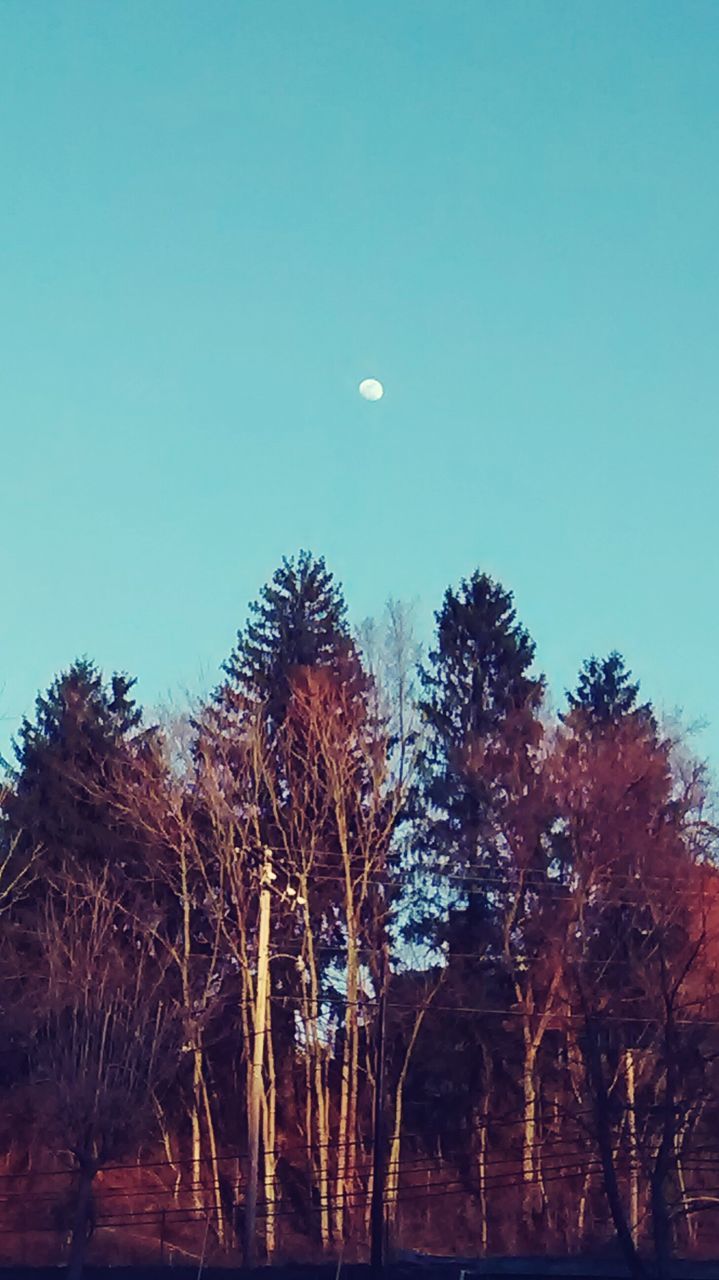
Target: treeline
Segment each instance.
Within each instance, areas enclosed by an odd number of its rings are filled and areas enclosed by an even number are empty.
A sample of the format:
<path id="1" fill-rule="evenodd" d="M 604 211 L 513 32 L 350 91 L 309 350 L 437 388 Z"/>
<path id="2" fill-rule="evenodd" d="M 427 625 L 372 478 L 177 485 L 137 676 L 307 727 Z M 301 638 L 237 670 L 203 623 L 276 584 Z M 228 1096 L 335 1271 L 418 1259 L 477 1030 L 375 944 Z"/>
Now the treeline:
<path id="1" fill-rule="evenodd" d="M 445 594 L 431 651 L 419 662 L 408 610 L 391 604 L 381 622 L 353 636 L 340 590 L 322 560 L 303 553 L 283 563 L 253 606 L 211 699 L 185 715 L 146 725 L 126 675 L 104 676 L 84 658 L 59 676 L 18 731 L 2 797 L 0 869 L 3 1162 L 0 1172 L 0 1254 L 58 1260 L 67 1245 L 71 1273 L 79 1276 L 90 1238 L 99 1258 L 110 1240 L 113 1258 L 266 1257 L 366 1256 L 375 1174 L 392 1246 L 471 1254 L 621 1250 L 634 1275 L 666 1271 L 672 1254 L 716 1252 L 719 1229 L 719 910 L 707 776 L 645 702 L 619 654 L 587 660 L 561 711 L 550 711 L 531 639 L 516 617 L 511 593 L 480 571 Z M 374 1160 L 375 1112 L 381 1116 L 379 1161 Z"/>

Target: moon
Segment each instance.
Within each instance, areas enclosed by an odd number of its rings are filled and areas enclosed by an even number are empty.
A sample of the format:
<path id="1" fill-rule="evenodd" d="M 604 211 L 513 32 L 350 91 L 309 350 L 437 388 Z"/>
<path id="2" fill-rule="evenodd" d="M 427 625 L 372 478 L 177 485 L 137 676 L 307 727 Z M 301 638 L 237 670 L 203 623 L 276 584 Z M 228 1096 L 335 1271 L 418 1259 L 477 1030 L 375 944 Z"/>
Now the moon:
<path id="1" fill-rule="evenodd" d="M 374 378 L 366 378 L 359 383 L 359 393 L 365 400 L 372 401 L 377 401 L 381 399 L 384 393 L 384 389 L 382 383 L 378 380 Z"/>

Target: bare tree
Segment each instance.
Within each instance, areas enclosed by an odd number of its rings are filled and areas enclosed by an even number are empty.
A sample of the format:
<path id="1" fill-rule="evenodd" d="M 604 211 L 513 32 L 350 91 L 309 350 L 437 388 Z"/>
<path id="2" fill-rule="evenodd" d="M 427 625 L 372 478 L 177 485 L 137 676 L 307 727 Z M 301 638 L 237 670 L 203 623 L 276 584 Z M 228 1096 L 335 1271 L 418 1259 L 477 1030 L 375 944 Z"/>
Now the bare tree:
<path id="1" fill-rule="evenodd" d="M 422 650 L 416 638 L 415 612 L 413 604 L 390 598 L 379 620 L 369 618 L 360 626 L 358 638 L 367 671 L 371 678 L 376 714 L 386 727 L 393 770 L 401 781 L 407 782 L 415 767 L 418 742 L 422 727 L 417 701 L 417 672 Z"/>
<path id="2" fill-rule="evenodd" d="M 320 795 L 327 814 L 324 854 L 316 874 L 321 885 L 321 877 L 333 877 L 340 891 L 335 897 L 337 921 L 344 943 L 343 964 L 345 996 L 341 1048 L 340 1089 L 334 1193 L 333 1230 L 338 1239 L 343 1238 L 357 1170 L 360 1041 L 363 988 L 363 954 L 377 961 L 385 939 L 390 899 L 385 881 L 392 839 L 406 794 L 402 783 L 391 773 L 386 729 L 368 710 L 366 702 L 353 696 L 352 691 L 322 670 L 299 672 L 294 682 L 292 713 L 288 720 L 300 742 L 315 794 Z"/>
<path id="3" fill-rule="evenodd" d="M 39 845 L 28 851 L 21 833 L 6 829 L 3 821 L 7 803 L 12 790 L 0 782 L 0 916 L 10 908 L 28 889 L 36 874 L 38 861 L 41 850 Z"/>
<path id="4" fill-rule="evenodd" d="M 176 1073 L 178 1045 L 175 1022 L 167 1006 L 164 987 L 166 969 L 143 932 L 120 910 L 109 872 L 80 879 L 68 876 L 48 897 L 38 930 L 43 980 L 39 994 L 33 1054 L 36 1081 L 42 1083 L 48 1104 L 47 1124 L 74 1156 L 79 1177 L 68 1274 L 74 1280 L 81 1275 L 93 1213 L 93 1182 L 100 1167 L 131 1149 L 152 1123 L 153 1097 Z"/>
<path id="5" fill-rule="evenodd" d="M 668 1273 L 673 1245 L 675 1187 L 682 1205 L 687 1203 L 678 1163 L 679 1142 L 686 1140 L 687 1117 L 703 1089 L 706 1063 L 715 1050 L 705 1009 L 716 1001 L 717 977 L 710 923 L 714 871 L 707 863 L 711 830 L 703 820 L 704 796 L 701 770 L 679 777 L 671 771 L 671 748 L 645 720 L 630 719 L 589 734 L 570 729 L 563 741 L 558 790 L 565 839 L 571 852 L 575 917 L 567 958 L 578 999 L 587 1084 L 594 1111 L 594 1132 L 607 1197 L 618 1238 L 632 1273 L 643 1276 L 646 1269 L 641 1253 L 639 1198 L 645 1185 L 655 1268 L 660 1277 Z M 623 1158 L 622 1133 L 629 1149 Z M 622 1187 L 625 1166 L 627 1193 Z"/>

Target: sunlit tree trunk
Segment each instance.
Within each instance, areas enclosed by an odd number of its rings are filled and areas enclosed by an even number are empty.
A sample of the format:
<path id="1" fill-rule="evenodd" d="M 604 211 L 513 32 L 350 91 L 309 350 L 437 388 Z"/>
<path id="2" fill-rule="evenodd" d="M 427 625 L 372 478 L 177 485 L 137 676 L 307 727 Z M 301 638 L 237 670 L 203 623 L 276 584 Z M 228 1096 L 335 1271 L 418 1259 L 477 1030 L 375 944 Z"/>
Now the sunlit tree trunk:
<path id="1" fill-rule="evenodd" d="M 682 1209 L 686 1226 L 687 1242 L 690 1249 L 694 1250 L 697 1240 L 697 1222 L 695 1214 L 691 1211 L 691 1198 L 688 1193 L 683 1157 L 687 1135 L 702 1109 L 702 1103 L 695 1108 L 691 1108 L 681 1128 L 677 1133 L 675 1144 L 677 1178 L 680 1190 Z"/>
<path id="2" fill-rule="evenodd" d="M 177 1163 L 172 1144 L 172 1136 L 166 1121 L 165 1114 L 161 1105 L 157 1098 L 153 1098 L 155 1114 L 168 1166 L 172 1169 L 175 1179 L 173 1187 L 173 1199 L 177 1204 L 182 1181 L 181 1165 Z"/>
<path id="3" fill-rule="evenodd" d="M 277 1090 L 274 1049 L 272 1035 L 271 998 L 268 990 L 266 1030 L 266 1045 L 267 1079 L 262 1098 L 265 1218 L 265 1238 L 267 1261 L 272 1262 L 276 1249 L 276 1099 Z"/>
<path id="4" fill-rule="evenodd" d="M 202 1144 L 200 1104 L 202 1081 L 202 1057 L 201 1050 L 196 1047 L 192 1050 L 193 1070 L 192 1091 L 190 1104 L 191 1148 L 190 1183 L 192 1190 L 192 1200 L 194 1208 L 200 1210 L 204 1208 L 203 1185 Z"/>
<path id="5" fill-rule="evenodd" d="M 533 1224 L 533 1212 L 538 1208 L 541 1201 L 541 1194 L 536 1175 L 535 1150 L 537 1130 L 537 1094 L 535 1074 L 537 1049 L 530 1036 L 529 1030 L 525 1028 L 525 1047 L 522 1076 L 523 1104 L 522 1174 L 525 1229 L 530 1234 Z"/>
<path id="6" fill-rule="evenodd" d="M 348 923 L 348 939 L 346 969 L 346 1004 L 340 1088 L 337 1161 L 335 1186 L 334 1229 L 336 1237 L 340 1240 L 344 1238 L 346 1222 L 347 1193 L 354 1168 L 354 1133 L 351 1128 L 352 1100 L 355 1095 L 357 1064 L 357 1004 L 359 985 L 358 980 L 356 946 L 351 918 Z"/>
<path id="7" fill-rule="evenodd" d="M 306 874 L 299 879 L 303 906 L 303 959 L 304 963 L 302 1004 L 305 1039 L 305 1111 L 307 1170 L 312 1183 L 316 1174 L 319 1198 L 320 1237 L 323 1250 L 330 1244 L 329 1170 L 329 1134 L 328 1109 L 323 1068 L 324 1051 L 319 1026 L 320 1007 L 319 998 L 319 985 L 314 938 L 309 909 L 309 891 Z"/>
<path id="8" fill-rule="evenodd" d="M 591 1170 L 585 1173 L 582 1184 L 582 1189 L 580 1194 L 577 1221 L 577 1230 L 576 1249 L 581 1249 L 583 1243 L 586 1226 L 586 1213 L 588 1200 L 588 1196 L 592 1178 Z"/>
<path id="9" fill-rule="evenodd" d="M 215 1127 L 206 1079 L 202 1071 L 201 1078 L 201 1088 L 206 1130 L 210 1155 L 210 1161 L 213 1195 L 215 1207 L 217 1236 L 219 1244 L 224 1247 L 226 1238 L 220 1179 L 220 1174 Z"/>
<path id="10" fill-rule="evenodd" d="M 399 1171 L 401 1155 L 401 1139 L 404 1091 L 412 1056 L 427 1009 L 434 994 L 434 990 L 425 1002 L 416 1012 L 410 1037 L 406 1049 L 395 1090 L 392 1133 L 390 1143 L 386 1185 L 387 1223 L 391 1227 L 395 1224 L 396 1218 L 399 1181 Z"/>
<path id="11" fill-rule="evenodd" d="M 638 1247 L 639 1237 L 639 1158 L 637 1136 L 635 1058 L 633 1049 L 625 1049 L 624 1054 L 624 1067 L 627 1104 L 627 1126 L 629 1142 L 629 1227 L 634 1244 Z"/>
<path id="12" fill-rule="evenodd" d="M 523 1208 L 525 1231 L 530 1234 L 534 1225 L 534 1213 L 542 1210 L 544 1197 L 538 1153 L 538 1109 L 539 1097 L 536 1072 L 538 1056 L 554 1006 L 561 975 L 561 964 L 557 961 L 548 990 L 544 998 L 542 1012 L 536 1018 L 533 1027 L 534 996 L 529 986 L 524 991 L 517 982 L 515 988 L 518 1001 L 524 1011 L 522 1026 L 523 1050 L 522 1079 L 523 1107 L 522 1158 Z"/>

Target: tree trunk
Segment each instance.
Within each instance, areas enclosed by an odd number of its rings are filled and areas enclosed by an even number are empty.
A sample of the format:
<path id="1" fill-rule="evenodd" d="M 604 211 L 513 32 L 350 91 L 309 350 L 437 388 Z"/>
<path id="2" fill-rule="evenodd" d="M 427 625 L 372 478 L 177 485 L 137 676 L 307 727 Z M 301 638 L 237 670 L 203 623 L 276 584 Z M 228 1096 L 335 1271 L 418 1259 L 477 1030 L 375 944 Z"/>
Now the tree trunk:
<path id="1" fill-rule="evenodd" d="M 321 1218 L 323 1237 L 329 1245 L 331 1238 L 331 1192 L 329 1144 L 330 1140 L 330 1122 L 329 1054 L 327 1050 L 319 1060 L 316 1072 L 316 1086 L 318 1095 L 322 1100 L 321 1113 L 318 1108 L 318 1116 L 321 1114 L 320 1131 L 325 1135 L 320 1146 L 319 1162 L 320 1172 L 320 1185 L 322 1197 Z"/>
<path id="2" fill-rule="evenodd" d="M 561 960 L 556 959 L 551 979 L 544 999 L 541 1013 L 535 1022 L 535 994 L 529 979 L 522 988 L 519 978 L 515 976 L 514 986 L 517 1003 L 523 1011 L 522 1033 L 524 1045 L 524 1058 L 522 1078 L 524 1113 L 522 1144 L 523 1217 L 526 1236 L 531 1237 L 534 1227 L 534 1212 L 543 1210 L 545 1202 L 541 1168 L 536 1149 L 537 1135 L 538 1097 L 536 1075 L 537 1059 L 555 1004 L 563 969 Z M 509 963 L 513 962 L 509 939 L 510 933 L 508 921 L 505 948 Z"/>
<path id="3" fill-rule="evenodd" d="M 359 1027 L 356 1004 L 359 992 L 359 982 L 355 994 L 355 1009 L 352 1021 L 353 1040 L 350 1064 L 350 1094 L 348 1124 L 347 1166 L 345 1176 L 345 1181 L 349 1201 L 346 1206 L 347 1224 L 351 1232 L 356 1200 L 355 1194 L 358 1158 L 358 1127 L 357 1123 L 358 1105 L 359 1061 Z"/>
<path id="4" fill-rule="evenodd" d="M 650 1195 L 655 1252 L 656 1269 L 659 1280 L 665 1280 L 670 1271 L 672 1248 L 672 1223 L 666 1193 L 667 1182 L 675 1156 L 676 1136 L 678 1131 L 676 1098 L 677 1090 L 677 1063 L 679 1059 L 673 1005 L 673 998 L 663 956 L 661 956 L 661 972 L 665 1011 L 664 1043 L 665 1061 L 665 1074 L 662 1133 L 650 1182 Z"/>
<path id="5" fill-rule="evenodd" d="M 626 1049 L 624 1055 L 624 1060 L 627 1102 L 627 1111 L 629 1142 L 629 1158 L 630 1162 L 629 1175 L 630 1202 L 629 1211 L 629 1227 L 635 1247 L 638 1247 L 639 1227 L 639 1171 L 636 1112 L 635 1061 L 633 1049 Z"/>
<path id="6" fill-rule="evenodd" d="M 68 1280 L 81 1280 L 89 1237 L 89 1229 L 92 1219 L 93 1183 L 97 1167 L 91 1161 L 81 1160 L 80 1165 L 79 1183 L 67 1273 Z"/>
<path id="7" fill-rule="evenodd" d="M 177 1205 L 182 1181 L 182 1175 L 181 1166 L 176 1163 L 175 1157 L 172 1146 L 172 1139 L 170 1131 L 166 1123 L 163 1110 L 157 1099 L 153 1097 L 153 1103 L 164 1149 L 168 1164 L 175 1176 L 173 1191 L 173 1199 Z"/>
<path id="8" fill-rule="evenodd" d="M 622 1202 L 616 1173 L 615 1156 L 612 1142 L 609 1103 L 597 1030 L 590 1015 L 586 1019 L 585 1051 L 587 1071 L 594 1103 L 598 1144 L 603 1174 L 605 1191 L 617 1234 L 618 1241 L 634 1280 L 645 1280 L 646 1272 L 633 1240 Z"/>
<path id="9" fill-rule="evenodd" d="M 267 1262 L 271 1263 L 276 1250 L 276 1122 L 276 1096 L 277 1092 L 274 1050 L 271 1028 L 271 997 L 268 989 L 267 1008 L 267 1032 L 265 1049 L 267 1060 L 268 1082 L 263 1094 L 264 1191 L 265 1205 L 265 1239 Z"/>
<path id="10" fill-rule="evenodd" d="M 689 1198 L 687 1194 L 687 1187 L 683 1159 L 683 1149 L 690 1120 L 695 1117 L 689 1117 L 684 1123 L 681 1132 L 677 1132 L 675 1142 L 675 1162 L 687 1235 L 687 1243 L 691 1251 L 696 1246 L 697 1234 L 696 1218 L 691 1211 Z"/>
<path id="11" fill-rule="evenodd" d="M 591 1184 L 592 1174 L 591 1170 L 585 1173 L 582 1185 L 582 1190 L 580 1195 L 578 1216 L 577 1221 L 577 1236 L 575 1246 L 575 1252 L 581 1252 L 585 1230 L 586 1216 L 589 1189 Z"/>
<path id="12" fill-rule="evenodd" d="M 220 1174 L 215 1129 L 207 1086 L 203 1071 L 201 1080 L 202 1094 L 208 1143 L 210 1151 L 210 1161 L 216 1216 L 216 1222 L 217 1236 L 220 1246 L 225 1247 L 225 1234 L 224 1215 L 220 1182 Z"/>
<path id="13" fill-rule="evenodd" d="M 666 1185 L 674 1149 L 674 1137 L 671 1113 L 673 1110 L 673 1093 L 667 1084 L 665 1091 L 665 1117 L 662 1134 L 650 1182 L 650 1196 L 655 1253 L 656 1272 L 660 1280 L 665 1280 L 669 1273 L 672 1248 L 672 1233 L 671 1220 L 666 1197 Z"/>
<path id="14" fill-rule="evenodd" d="M 530 1037 L 529 1029 L 525 1033 L 525 1051 L 522 1078 L 524 1109 L 522 1149 L 523 1211 L 526 1241 L 530 1241 L 534 1225 L 533 1214 L 541 1204 L 541 1190 L 538 1184 L 535 1157 L 537 1118 L 537 1095 L 535 1074 L 537 1049 Z"/>
<path id="15" fill-rule="evenodd" d="M 348 1122 L 351 1066 L 351 1015 L 349 1009 L 346 1014 L 341 1073 L 336 1175 L 335 1182 L 334 1232 L 337 1239 L 342 1241 L 344 1233 L 344 1211 L 347 1159 L 347 1145 L 349 1138 Z"/>
<path id="16" fill-rule="evenodd" d="M 322 1247 L 327 1248 L 330 1242 L 330 1207 L 329 1200 L 330 1194 L 329 1171 L 329 1140 L 328 1109 L 321 1055 L 318 1050 L 314 1069 L 317 1112 L 318 1161 L 320 1208 L 320 1228 Z"/>
<path id="17" fill-rule="evenodd" d="M 354 1159 L 350 1159 L 350 1150 L 354 1153 L 354 1133 L 350 1126 L 352 1111 L 352 1100 L 356 1095 L 357 1053 L 357 1024 L 358 970 L 356 941 L 353 930 L 353 922 L 348 919 L 347 996 L 341 1079 L 340 1107 L 334 1215 L 334 1225 L 336 1238 L 341 1241 L 344 1237 L 346 1222 L 346 1202 L 349 1179 L 354 1167 Z"/>
<path id="18" fill-rule="evenodd" d="M 413 1051 L 428 1007 L 434 993 L 429 998 L 417 1012 L 395 1091 L 395 1099 L 393 1125 L 386 1182 L 387 1221 L 390 1228 L 394 1226 L 396 1218 L 399 1178 L 399 1167 L 401 1155 L 401 1132 L 403 1108 L 404 1090 Z"/>
<path id="19" fill-rule="evenodd" d="M 195 1209 L 200 1210 L 204 1209 L 202 1151 L 200 1102 L 201 1096 L 202 1068 L 202 1050 L 196 1047 L 193 1051 L 193 1083 L 192 1100 L 190 1111 L 192 1154 L 192 1161 L 190 1169 L 190 1184 L 192 1188 L 192 1202 Z"/>
<path id="20" fill-rule="evenodd" d="M 371 1160 L 369 1166 L 365 1190 L 364 1219 L 364 1232 L 368 1239 L 371 1237 L 372 1207 L 372 1202 L 374 1182 L 374 1161 Z M 369 1086 L 370 1106 L 374 1116 L 376 1113 L 376 1084 L 375 1065 L 372 1060 L 369 1039 L 365 1040 L 365 1053 L 364 1072 Z"/>
<path id="21" fill-rule="evenodd" d="M 307 904 L 310 897 L 306 878 L 301 881 L 301 890 L 305 907 L 304 917 L 305 935 L 305 962 L 307 967 L 309 992 L 305 1002 L 305 1031 L 307 1062 L 306 1089 L 306 1117 L 307 1165 L 310 1182 L 314 1177 L 314 1164 L 312 1138 L 312 1115 L 314 1110 L 317 1145 L 317 1173 L 320 1207 L 320 1233 L 322 1248 L 328 1249 L 331 1233 L 329 1171 L 329 1132 L 328 1111 L 323 1068 L 324 1053 L 319 1031 L 319 983 L 311 921 Z"/>
<path id="22" fill-rule="evenodd" d="M 305 1162 L 311 1197 L 313 1179 L 314 1127 L 313 1118 L 313 1087 L 312 1074 L 314 1059 L 314 1050 L 311 1040 L 311 1014 L 309 1002 L 305 990 L 301 989 L 303 1027 L 305 1040 L 304 1053 L 304 1119 L 305 1141 Z"/>
<path id="23" fill-rule="evenodd" d="M 491 1089 L 491 1071 L 488 1058 L 485 1053 L 484 1094 L 480 1121 L 478 1169 L 479 1183 L 479 1193 L 481 1217 L 481 1242 L 482 1252 L 485 1257 L 488 1250 L 488 1216 L 487 1185 L 487 1158 Z"/>
<path id="24" fill-rule="evenodd" d="M 401 1074 L 395 1097 L 392 1137 L 390 1143 L 386 1182 L 387 1223 L 390 1229 L 394 1227 L 396 1219 L 399 1182 L 399 1169 L 401 1154 L 401 1133 L 403 1102 L 403 1090 L 404 1080 Z"/>
<path id="25" fill-rule="evenodd" d="M 271 852 L 266 850 L 261 882 L 256 990 L 252 1035 L 250 1090 L 248 1101 L 248 1172 L 245 1205 L 245 1266 L 254 1267 L 256 1252 L 256 1220 L 260 1159 L 260 1136 L 261 1110 L 264 1091 L 263 1067 L 265 1055 L 266 1023 L 269 989 L 270 886 Z"/>

